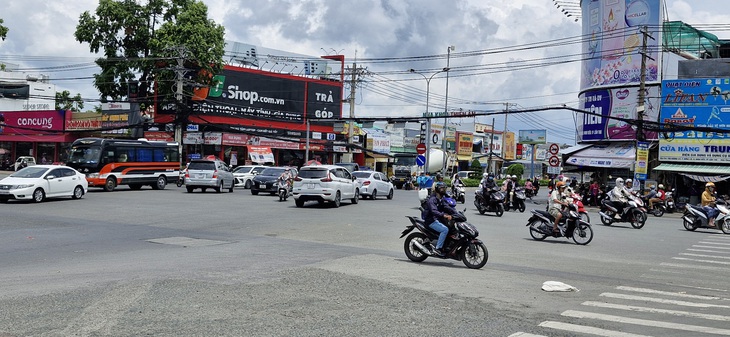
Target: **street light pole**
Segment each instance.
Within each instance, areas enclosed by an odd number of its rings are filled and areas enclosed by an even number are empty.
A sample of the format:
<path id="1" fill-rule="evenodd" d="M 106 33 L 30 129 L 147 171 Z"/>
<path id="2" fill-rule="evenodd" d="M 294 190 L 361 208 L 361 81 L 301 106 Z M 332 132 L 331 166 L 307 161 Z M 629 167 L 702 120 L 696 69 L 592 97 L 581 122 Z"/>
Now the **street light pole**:
<path id="1" fill-rule="evenodd" d="M 444 110 L 445 114 L 448 114 L 448 110 L 449 76 L 449 72 L 447 71 L 446 73 L 445 104 Z M 442 149 L 446 154 L 446 141 L 447 123 L 448 117 L 445 115 L 443 124 L 444 136 L 442 139 Z M 445 68 L 450 69 L 450 53 L 455 50 L 455 45 L 450 45 L 447 49 L 447 64 Z"/>
<path id="2" fill-rule="evenodd" d="M 425 79 L 427 84 L 426 107 L 425 118 L 426 116 L 426 150 L 425 157 L 424 172 L 428 172 L 430 157 L 431 140 L 429 139 L 431 131 L 431 119 L 429 115 L 429 106 L 430 86 L 430 82 L 433 77 L 437 74 L 444 72 L 448 72 L 450 68 L 446 67 L 439 71 L 434 73 L 429 77 L 421 73 L 414 70 L 415 69 L 410 69 L 409 72 L 421 75 Z"/>

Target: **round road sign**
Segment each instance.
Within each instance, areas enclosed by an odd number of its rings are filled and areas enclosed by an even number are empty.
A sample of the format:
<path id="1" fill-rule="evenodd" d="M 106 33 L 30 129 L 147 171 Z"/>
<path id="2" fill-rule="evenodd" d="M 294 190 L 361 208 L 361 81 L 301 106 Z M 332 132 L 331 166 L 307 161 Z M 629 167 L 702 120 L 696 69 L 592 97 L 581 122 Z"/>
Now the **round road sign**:
<path id="1" fill-rule="evenodd" d="M 554 143 L 551 143 L 549 147 L 549 153 L 553 155 L 557 155 L 558 154 L 560 149 L 558 144 Z"/>
<path id="2" fill-rule="evenodd" d="M 420 143 L 416 146 L 416 150 L 417 154 L 425 154 L 426 150 L 426 144 L 424 143 Z"/>
<path id="3" fill-rule="evenodd" d="M 423 155 L 418 155 L 416 158 L 416 162 L 418 166 L 424 166 L 426 161 L 426 157 Z"/>
<path id="4" fill-rule="evenodd" d="M 549 165 L 553 167 L 556 167 L 560 165 L 560 159 L 556 156 L 554 155 L 549 158 Z"/>

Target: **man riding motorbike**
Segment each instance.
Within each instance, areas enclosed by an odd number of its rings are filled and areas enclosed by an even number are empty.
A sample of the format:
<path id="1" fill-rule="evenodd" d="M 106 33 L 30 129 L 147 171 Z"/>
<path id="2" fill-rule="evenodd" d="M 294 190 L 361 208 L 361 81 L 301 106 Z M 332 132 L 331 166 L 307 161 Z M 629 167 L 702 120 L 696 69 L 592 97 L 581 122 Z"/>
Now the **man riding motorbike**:
<path id="1" fill-rule="evenodd" d="M 666 197 L 666 191 L 665 193 L 663 184 L 659 184 L 656 193 L 652 196 L 648 196 L 648 204 L 649 210 L 653 210 L 653 203 L 657 202 L 661 203 L 665 201 Z"/>
<path id="2" fill-rule="evenodd" d="M 497 185 L 495 181 L 493 176 L 490 174 L 485 173 L 484 172 L 482 181 L 480 182 L 480 186 L 482 190 L 482 195 L 484 198 L 485 202 L 489 202 L 491 194 L 493 193 L 493 189 L 497 187 Z"/>
<path id="3" fill-rule="evenodd" d="M 424 206 L 423 218 L 428 227 L 439 233 L 439 238 L 433 252 L 435 256 L 443 257 L 444 255 L 441 250 L 449 232 L 449 228 L 440 221 L 447 222 L 452 219 L 451 215 L 458 212 L 445 202 L 444 197 L 446 194 L 446 184 L 442 182 L 437 182 L 434 187 L 434 191 L 428 199 Z"/>
<path id="4" fill-rule="evenodd" d="M 566 188 L 566 184 L 562 181 L 556 183 L 556 187 L 553 191 L 550 196 L 548 211 L 555 219 L 553 226 L 553 233 L 556 237 L 560 233 L 558 225 L 562 217 L 562 207 L 569 204 L 563 200 L 563 194 Z"/>
<path id="5" fill-rule="evenodd" d="M 701 199 L 702 197 L 701 203 L 708 217 L 710 227 L 714 227 L 715 218 L 719 212 L 715 207 L 716 196 L 714 196 L 715 190 L 715 185 L 712 181 L 705 184 L 705 190 L 702 194 Z"/>
<path id="6" fill-rule="evenodd" d="M 623 178 L 618 177 L 615 181 L 615 187 L 611 191 L 609 195 L 610 200 L 613 202 L 617 210 L 615 218 L 620 219 L 623 213 L 623 211 L 628 204 L 628 197 L 631 193 L 625 188 Z"/>

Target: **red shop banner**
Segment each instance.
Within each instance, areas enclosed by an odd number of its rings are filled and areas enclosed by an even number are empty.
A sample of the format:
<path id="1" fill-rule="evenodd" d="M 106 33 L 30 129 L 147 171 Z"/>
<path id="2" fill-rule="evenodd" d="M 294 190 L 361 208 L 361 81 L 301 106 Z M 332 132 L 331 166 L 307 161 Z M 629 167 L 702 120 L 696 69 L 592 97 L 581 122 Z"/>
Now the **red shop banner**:
<path id="1" fill-rule="evenodd" d="M 65 123 L 65 116 L 63 110 L 53 111 L 28 111 L 6 112 L 0 112 L 0 134 L 42 134 L 52 132 L 63 132 Z"/>

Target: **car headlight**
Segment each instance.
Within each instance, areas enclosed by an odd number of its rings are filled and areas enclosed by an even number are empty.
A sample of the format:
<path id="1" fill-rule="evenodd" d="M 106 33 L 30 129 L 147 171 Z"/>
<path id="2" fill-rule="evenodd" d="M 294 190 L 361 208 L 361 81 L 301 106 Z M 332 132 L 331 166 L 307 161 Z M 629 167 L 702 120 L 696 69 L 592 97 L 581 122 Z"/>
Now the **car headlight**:
<path id="1" fill-rule="evenodd" d="M 11 190 L 20 189 L 29 188 L 35 186 L 32 184 L 23 184 L 19 185 L 13 185 L 11 186 Z"/>
<path id="2" fill-rule="evenodd" d="M 99 178 L 99 173 L 91 173 L 87 174 L 87 177 L 90 178 L 94 179 L 95 178 Z"/>

